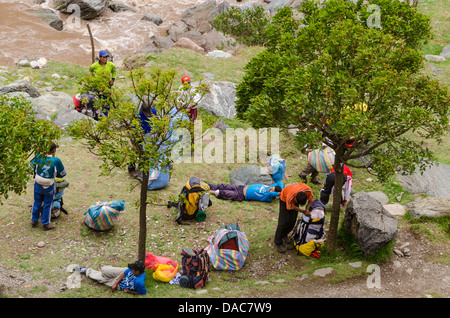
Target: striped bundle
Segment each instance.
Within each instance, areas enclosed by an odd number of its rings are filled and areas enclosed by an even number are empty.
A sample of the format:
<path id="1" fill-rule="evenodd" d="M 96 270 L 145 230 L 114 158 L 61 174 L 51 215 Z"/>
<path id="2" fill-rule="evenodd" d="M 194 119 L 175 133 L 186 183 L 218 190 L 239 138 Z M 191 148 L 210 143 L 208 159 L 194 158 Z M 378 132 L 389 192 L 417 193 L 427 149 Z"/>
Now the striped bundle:
<path id="1" fill-rule="evenodd" d="M 334 163 L 335 155 L 334 150 L 329 147 L 324 148 L 326 149 L 318 149 L 314 150 L 309 153 L 308 154 L 308 163 L 315 169 L 319 172 L 325 173 L 329 173 L 331 170 Z"/>
<path id="2" fill-rule="evenodd" d="M 234 224 L 230 225 L 224 226 L 218 229 L 215 234 L 208 239 L 209 245 L 205 248 L 210 258 L 211 265 L 217 270 L 227 270 L 231 271 L 238 270 L 243 266 L 246 259 L 249 248 L 249 242 L 245 233 L 240 231 L 238 224 Z"/>
<path id="3" fill-rule="evenodd" d="M 99 201 L 94 204 L 84 213 L 85 217 L 85 224 L 89 227 L 96 230 L 102 231 L 107 230 L 112 228 L 114 224 L 117 220 L 120 212 L 125 209 L 125 201 L 121 201 L 103 202 Z"/>

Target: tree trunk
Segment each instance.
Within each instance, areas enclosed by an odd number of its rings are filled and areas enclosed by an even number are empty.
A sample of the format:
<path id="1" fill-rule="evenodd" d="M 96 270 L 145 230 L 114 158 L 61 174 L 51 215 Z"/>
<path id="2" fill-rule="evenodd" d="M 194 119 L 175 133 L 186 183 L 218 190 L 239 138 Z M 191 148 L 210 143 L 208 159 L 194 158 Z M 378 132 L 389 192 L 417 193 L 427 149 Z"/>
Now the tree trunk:
<path id="1" fill-rule="evenodd" d="M 343 147 L 339 147 L 339 148 L 335 150 L 335 161 L 333 166 L 335 171 L 335 182 L 333 192 L 333 200 L 332 211 L 330 221 L 330 225 L 327 238 L 327 249 L 332 252 L 336 247 L 337 241 L 337 237 L 339 222 L 341 201 L 342 199 L 343 165 L 341 162 L 341 160 L 344 151 Z"/>
<path id="2" fill-rule="evenodd" d="M 138 255 L 138 259 L 145 262 L 146 244 L 147 231 L 146 220 L 147 196 L 147 187 L 149 175 L 149 171 L 145 171 L 143 174 L 143 179 L 141 182 L 140 201 L 139 224 L 139 234 Z"/>

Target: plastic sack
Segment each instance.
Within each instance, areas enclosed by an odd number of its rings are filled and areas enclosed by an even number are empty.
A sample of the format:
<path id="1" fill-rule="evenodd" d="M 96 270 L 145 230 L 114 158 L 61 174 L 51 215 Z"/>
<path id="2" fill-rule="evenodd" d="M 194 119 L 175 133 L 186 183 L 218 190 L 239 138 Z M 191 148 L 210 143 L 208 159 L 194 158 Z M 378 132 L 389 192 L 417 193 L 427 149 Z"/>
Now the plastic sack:
<path id="1" fill-rule="evenodd" d="M 165 187 L 169 184 L 170 180 L 170 172 L 168 167 L 167 173 L 161 170 L 155 169 L 150 170 L 148 183 L 147 186 L 148 190 L 157 190 Z"/>
<path id="2" fill-rule="evenodd" d="M 176 267 L 175 267 L 171 265 L 162 264 L 158 264 L 157 268 L 156 269 L 153 274 L 153 278 L 156 280 L 163 282 L 169 282 L 174 278 L 178 271 L 178 263 Z"/>
<path id="3" fill-rule="evenodd" d="M 89 227 L 96 230 L 102 231 L 107 230 L 112 228 L 116 222 L 120 213 L 125 210 L 125 201 L 121 201 L 103 202 L 99 201 L 91 206 L 84 214 L 85 216 L 85 224 Z"/>
<path id="4" fill-rule="evenodd" d="M 178 267 L 178 263 L 172 259 L 168 257 L 158 256 L 154 255 L 150 252 L 146 252 L 145 261 L 145 268 L 152 269 L 150 270 L 156 271 L 160 264 L 161 265 L 171 265 L 172 267 L 177 268 Z"/>

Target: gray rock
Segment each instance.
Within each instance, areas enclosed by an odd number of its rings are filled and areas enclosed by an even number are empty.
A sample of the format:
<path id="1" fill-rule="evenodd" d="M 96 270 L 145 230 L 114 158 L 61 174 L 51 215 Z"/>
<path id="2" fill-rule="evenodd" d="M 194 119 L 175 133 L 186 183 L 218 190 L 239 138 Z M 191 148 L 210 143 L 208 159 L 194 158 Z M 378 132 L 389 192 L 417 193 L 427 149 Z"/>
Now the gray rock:
<path id="1" fill-rule="evenodd" d="M 53 123 L 60 127 L 63 131 L 66 131 L 66 129 L 72 122 L 81 120 L 85 119 L 89 119 L 91 118 L 79 112 L 73 108 L 69 108 L 63 110 L 59 112 L 53 121 Z"/>
<path id="2" fill-rule="evenodd" d="M 124 4 L 120 3 L 110 3 L 108 6 L 108 8 L 112 10 L 112 11 L 117 13 L 118 12 L 129 11 L 136 12 L 136 10 L 135 9 L 128 6 Z"/>
<path id="3" fill-rule="evenodd" d="M 38 97 L 41 95 L 37 89 L 31 84 L 31 82 L 24 80 L 19 80 L 14 82 L 7 85 L 3 86 L 0 87 L 0 95 L 3 95 L 8 93 L 17 92 L 24 92 L 28 93 L 31 97 Z"/>
<path id="4" fill-rule="evenodd" d="M 152 38 L 152 40 L 153 44 L 158 48 L 164 49 L 168 49 L 171 48 L 174 43 L 174 42 L 170 37 L 166 36 L 156 36 Z"/>
<path id="5" fill-rule="evenodd" d="M 391 215 L 386 209 L 384 209 L 380 202 L 365 192 L 359 192 L 352 196 L 345 211 L 344 223 L 346 230 L 353 234 L 362 250 L 366 255 L 371 254 L 379 250 L 395 238 L 398 230 L 398 220 Z"/>
<path id="6" fill-rule="evenodd" d="M 440 62 L 444 62 L 446 59 L 445 57 L 437 55 L 425 55 L 425 59 L 428 61 Z"/>
<path id="7" fill-rule="evenodd" d="M 191 29 L 196 29 L 203 21 L 211 23 L 214 18 L 218 15 L 218 12 L 216 4 L 216 0 L 206 0 L 206 1 L 197 5 L 188 8 L 182 12 L 181 16 L 181 20 L 191 27 Z"/>
<path id="8" fill-rule="evenodd" d="M 217 60 L 230 58 L 232 55 L 230 53 L 219 50 L 214 50 L 208 53 L 207 52 L 207 56 L 213 59 Z"/>
<path id="9" fill-rule="evenodd" d="M 427 197 L 422 199 L 413 201 L 409 203 L 405 206 L 410 216 L 416 219 L 422 216 L 426 217 L 430 217 L 434 218 L 444 216 L 450 216 L 450 197 L 446 198 L 431 197 Z"/>
<path id="10" fill-rule="evenodd" d="M 371 192 L 368 192 L 368 194 L 377 200 L 383 205 L 387 204 L 389 203 L 389 199 L 386 194 L 381 191 L 375 191 Z"/>
<path id="11" fill-rule="evenodd" d="M 248 165 L 232 172 L 229 176 L 230 180 L 230 184 L 247 185 L 254 184 L 273 185 L 274 181 L 270 174 L 267 173 L 267 169 L 265 167 L 254 165 Z"/>
<path id="12" fill-rule="evenodd" d="M 150 13 L 146 14 L 141 20 L 148 21 L 152 22 L 158 26 L 162 24 L 163 22 L 162 18 L 154 14 Z"/>
<path id="13" fill-rule="evenodd" d="M 434 165 L 426 169 L 423 173 L 417 172 L 411 175 L 397 175 L 397 178 L 405 190 L 406 190 L 413 194 L 426 194 L 433 197 L 450 197 L 450 183 L 447 181 L 450 180 L 450 166 L 440 163 L 438 165 Z"/>
<path id="14" fill-rule="evenodd" d="M 73 12 L 73 5 L 77 5 L 80 9 L 80 18 L 87 20 L 91 20 L 101 15 L 107 7 L 109 0 L 53 0 L 54 8 L 59 11 L 63 13 L 70 14 Z"/>
<path id="15" fill-rule="evenodd" d="M 184 33 L 188 31 L 188 28 L 186 24 L 182 21 L 177 21 L 171 25 L 168 31 L 168 34 L 171 40 L 174 42 L 178 41 L 181 37 L 182 38 Z"/>
<path id="16" fill-rule="evenodd" d="M 445 58 L 450 58 L 450 45 L 448 45 L 446 46 L 442 49 L 440 54 L 439 55 Z"/>
<path id="17" fill-rule="evenodd" d="M 57 13 L 50 9 L 42 8 L 40 9 L 30 10 L 33 14 L 45 22 L 50 26 L 55 29 L 59 31 L 63 31 L 63 22 L 61 18 L 59 17 Z"/>
<path id="18" fill-rule="evenodd" d="M 220 82 L 213 81 L 215 82 L 208 82 L 209 86 L 209 90 L 205 95 L 199 104 L 198 107 L 205 109 L 209 113 L 219 117 L 232 118 L 236 115 L 235 100 L 236 102 L 235 90 L 236 92 L 236 84 L 229 82 L 224 81 Z"/>
<path id="19" fill-rule="evenodd" d="M 52 91 L 33 99 L 32 101 L 33 109 L 38 113 L 43 114 L 47 116 L 53 116 L 64 110 L 70 108 L 74 108 L 73 99 L 71 96 L 63 92 Z"/>

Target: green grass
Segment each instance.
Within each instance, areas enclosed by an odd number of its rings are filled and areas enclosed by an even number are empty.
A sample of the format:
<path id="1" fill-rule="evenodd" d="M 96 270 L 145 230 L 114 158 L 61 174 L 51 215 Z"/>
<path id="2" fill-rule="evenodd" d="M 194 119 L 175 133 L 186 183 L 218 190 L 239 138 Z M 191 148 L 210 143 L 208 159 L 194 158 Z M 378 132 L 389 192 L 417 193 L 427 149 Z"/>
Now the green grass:
<path id="1" fill-rule="evenodd" d="M 138 209 L 134 203 L 139 196 L 139 190 L 133 180 L 129 179 L 126 171 L 114 170 L 107 176 L 100 176 L 100 160 L 88 151 L 81 141 L 73 141 L 62 138 L 57 154 L 64 162 L 68 173 L 69 186 L 63 199 L 70 215 L 62 215 L 54 221 L 57 227 L 55 231 L 43 232 L 40 227 L 33 229 L 29 228 L 30 206 L 33 200 L 32 182 L 28 184 L 26 192 L 22 196 L 13 195 L 0 206 L 0 247 L 1 253 L 0 266 L 23 271 L 32 274 L 37 281 L 44 277 L 60 287 L 69 275 L 66 270 L 67 264 L 80 264 L 98 269 L 103 265 L 124 266 L 136 258 L 138 237 Z M 321 267 L 332 267 L 336 272 L 328 281 L 335 283 L 366 275 L 365 270 L 370 262 L 382 263 L 388 260 L 391 254 L 392 244 L 371 257 L 364 256 L 352 238 L 340 226 L 339 239 L 339 249 L 331 253 L 325 249 L 318 260 L 291 253 L 281 256 L 276 251 L 272 243 L 278 216 L 278 203 L 246 202 L 233 202 L 213 199 L 213 205 L 208 209 L 206 221 L 186 226 L 175 225 L 176 210 L 164 206 L 168 197 L 178 194 L 185 182 L 193 175 L 215 183 L 229 183 L 229 173 L 245 165 L 236 163 L 208 164 L 176 164 L 172 175 L 174 179 L 167 188 L 149 194 L 161 205 L 147 205 L 147 252 L 180 260 L 180 253 L 184 247 L 202 248 L 206 246 L 208 237 L 221 225 L 237 222 L 250 240 L 250 251 L 244 268 L 236 272 L 212 271 L 206 294 L 198 294 L 193 290 L 188 290 L 153 280 L 151 271 L 147 271 L 148 298 L 195 297 L 249 297 L 269 295 L 281 289 L 289 290 L 289 283 L 304 274 L 310 274 Z M 143 57 L 148 61 L 153 61 L 152 67 L 175 69 L 180 76 L 189 71 L 194 82 L 207 72 L 215 74 L 215 81 L 230 81 L 239 84 L 244 74 L 243 69 L 246 64 L 261 48 L 242 48 L 229 60 L 214 60 L 190 51 L 176 49 Z M 11 81 L 28 76 L 33 83 L 41 80 L 41 74 L 45 73 L 48 77 L 44 80 L 64 87 L 59 89 L 71 95 L 76 93 L 76 79 L 87 72 L 85 67 L 61 62 L 51 61 L 46 69 L 34 70 L 30 68 L 14 69 L 4 77 Z M 114 229 L 104 232 L 92 231 L 83 224 L 85 211 L 96 201 L 126 200 L 126 207 Z M 449 14 L 444 0 L 420 2 L 418 10 L 431 14 L 436 37 L 424 47 L 424 54 L 439 54 L 441 47 L 449 44 Z M 355 169 L 353 173 L 353 191 L 382 191 L 387 194 L 391 203 L 398 202 L 397 198 L 401 196 L 400 203 L 404 204 L 414 199 L 394 178 L 383 184 L 379 182 L 365 170 Z M 436 220 L 413 219 L 406 216 L 399 219 L 401 225 L 413 234 L 431 241 L 438 246 L 447 246 L 449 237 L 448 218 Z M 280 132 L 280 153 L 287 159 L 288 165 L 287 173 L 290 177 L 287 183 L 300 182 L 297 175 L 306 163 L 306 158 L 295 145 L 292 134 Z M 57 292 L 53 297 L 79 298 L 134 297 L 124 293 L 112 293 L 110 289 L 83 277 L 80 289 Z M 441 146 L 432 141 L 427 144 L 441 163 L 450 164 L 450 137 L 446 135 Z M 435 75 L 436 79 L 448 84 L 450 77 L 450 61 L 439 63 L 428 62 L 437 66 L 444 71 Z M 20 290 L 20 296 L 44 293 L 47 289 L 41 284 Z M 232 128 L 249 128 L 250 124 L 234 119 L 223 119 Z M 257 281 L 284 279 L 286 283 L 262 285 Z M 349 268 L 348 262 L 362 261 L 362 268 Z M 119 79 L 115 85 L 122 87 L 130 84 L 127 79 Z M 68 77 L 58 80 L 51 79 L 53 72 Z M 449 258 L 443 254 L 437 261 L 449 264 Z M 124 69 L 118 68 L 118 77 L 128 75 Z M 319 193 L 321 185 L 311 185 L 315 194 Z M 42 241 L 46 244 L 43 248 L 38 248 L 37 244 Z M 201 110 L 199 116 L 207 116 Z"/>

